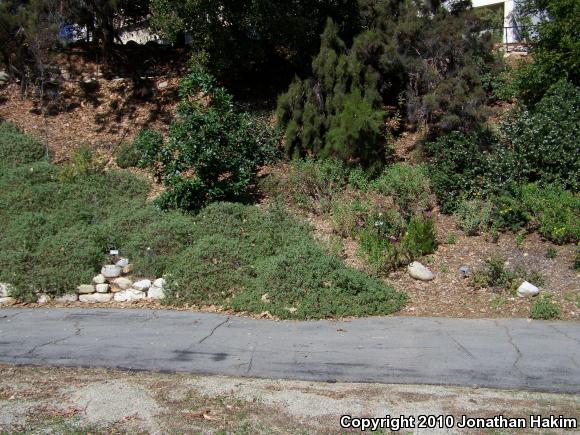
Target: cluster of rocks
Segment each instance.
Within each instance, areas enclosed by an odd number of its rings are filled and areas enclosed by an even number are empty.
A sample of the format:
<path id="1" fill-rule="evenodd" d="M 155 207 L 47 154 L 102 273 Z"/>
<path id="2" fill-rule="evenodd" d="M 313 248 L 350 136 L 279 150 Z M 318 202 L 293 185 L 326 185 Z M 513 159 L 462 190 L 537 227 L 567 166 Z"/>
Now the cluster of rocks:
<path id="1" fill-rule="evenodd" d="M 98 303 L 114 301 L 121 302 L 129 302 L 146 299 L 152 299 L 159 300 L 165 297 L 164 291 L 165 281 L 162 277 L 153 281 L 146 279 L 142 279 L 134 281 L 127 276 L 132 272 L 133 268 L 127 259 L 121 258 L 114 264 L 106 265 L 101 269 L 101 273 L 94 277 L 91 284 L 82 284 L 77 287 L 77 295 L 66 295 L 67 301 L 73 299 L 78 295 L 79 302 Z"/>
<path id="2" fill-rule="evenodd" d="M 159 278 L 154 280 L 142 279 L 135 280 L 130 277 L 133 267 L 126 258 L 120 258 L 115 263 L 103 266 L 101 273 L 95 276 L 90 284 L 82 284 L 77 287 L 75 294 L 68 294 L 55 298 L 55 302 L 68 302 L 101 303 L 114 301 L 119 302 L 130 302 L 142 300 L 162 300 L 165 296 L 164 289 L 166 280 Z M 17 303 L 15 299 L 8 296 L 8 289 L 9 285 L 0 283 L 0 305 L 11 305 Z M 45 294 L 39 294 L 37 302 L 41 304 L 49 302 L 52 298 Z"/>

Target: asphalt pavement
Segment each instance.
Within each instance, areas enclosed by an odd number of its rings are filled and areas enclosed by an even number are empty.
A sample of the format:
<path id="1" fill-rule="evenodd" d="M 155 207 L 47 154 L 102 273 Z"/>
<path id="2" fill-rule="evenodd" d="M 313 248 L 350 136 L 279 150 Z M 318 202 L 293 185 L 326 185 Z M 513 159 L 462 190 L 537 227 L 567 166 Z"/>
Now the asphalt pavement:
<path id="1" fill-rule="evenodd" d="M 219 314 L 156 310 L 118 309 L 43 309 L 1 308 L 0 313 L 0 362 L 27 365 L 105 368 L 290 379 L 335 382 L 366 382 L 471 386 L 553 392 L 580 393 L 580 324 L 571 322 L 546 322 L 521 319 L 499 319 L 495 320 L 399 317 L 366 318 L 349 321 L 323 321 L 301 322 L 258 320 Z"/>

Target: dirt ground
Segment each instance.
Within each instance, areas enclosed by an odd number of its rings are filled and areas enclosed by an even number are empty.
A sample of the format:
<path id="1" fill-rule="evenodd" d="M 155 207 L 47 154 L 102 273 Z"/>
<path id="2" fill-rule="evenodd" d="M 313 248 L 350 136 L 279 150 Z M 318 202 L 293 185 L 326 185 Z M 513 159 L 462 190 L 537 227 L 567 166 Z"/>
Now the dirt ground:
<path id="1" fill-rule="evenodd" d="M 451 387 L 363 384 L 336 384 L 296 381 L 219 377 L 202 377 L 183 374 L 166 374 L 85 369 L 20 367 L 0 365 L 0 432 L 5 433 L 200 433 L 239 434 L 262 433 L 345 433 L 340 427 L 340 416 L 345 415 L 365 417 L 436 415 L 452 415 L 458 423 L 463 415 L 470 417 L 492 417 L 500 414 L 506 417 L 519 417 L 559 415 L 577 419 L 580 413 L 580 400 L 579 396 Z M 455 428 L 430 430 L 410 429 L 399 433 L 466 433 L 455 424 Z M 468 432 L 486 434 L 508 434 L 516 431 L 484 429 Z M 543 431 L 537 433 L 572 433 L 559 430 Z M 528 428 L 520 433 L 535 433 Z M 385 429 L 380 433 L 392 433 Z"/>

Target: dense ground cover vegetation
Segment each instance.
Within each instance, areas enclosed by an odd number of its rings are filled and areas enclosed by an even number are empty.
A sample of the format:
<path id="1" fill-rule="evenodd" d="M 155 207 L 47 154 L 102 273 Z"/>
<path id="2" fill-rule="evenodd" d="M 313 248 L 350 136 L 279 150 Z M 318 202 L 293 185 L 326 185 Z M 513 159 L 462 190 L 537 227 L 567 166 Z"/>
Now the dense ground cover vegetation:
<path id="1" fill-rule="evenodd" d="M 136 275 L 156 277 L 165 275 L 167 282 L 168 302 L 173 304 L 222 305 L 238 310 L 259 313 L 266 310 L 282 318 L 318 318 L 338 316 L 388 314 L 400 310 L 406 297 L 379 281 L 347 267 L 336 257 L 329 255 L 311 236 L 310 229 L 279 209 L 263 210 L 241 204 L 215 203 L 193 216 L 176 211 L 163 212 L 147 201 L 148 182 L 126 172 L 104 171 L 94 164 L 85 149 L 75 161 L 75 167 L 57 167 L 45 160 L 42 143 L 20 133 L 10 124 L 0 123 L 0 152 L 3 157 L 0 169 L 0 220 L 3 230 L 0 236 L 0 281 L 10 283 L 12 295 L 24 301 L 36 300 L 38 291 L 53 296 L 73 292 L 80 283 L 89 283 L 104 263 L 109 249 L 116 248 L 133 261 Z"/>

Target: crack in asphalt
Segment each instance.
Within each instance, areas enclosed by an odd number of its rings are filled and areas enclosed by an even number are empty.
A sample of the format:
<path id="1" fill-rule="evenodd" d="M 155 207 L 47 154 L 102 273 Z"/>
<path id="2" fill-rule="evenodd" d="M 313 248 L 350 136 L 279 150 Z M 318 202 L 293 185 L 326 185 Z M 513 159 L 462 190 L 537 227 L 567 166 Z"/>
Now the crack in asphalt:
<path id="1" fill-rule="evenodd" d="M 251 370 L 253 363 L 253 361 L 255 353 L 255 346 L 252 350 L 251 356 L 248 365 L 246 372 L 248 375 Z"/>
<path id="2" fill-rule="evenodd" d="M 508 341 L 516 351 L 517 357 L 515 361 L 513 362 L 512 366 L 516 369 L 518 373 L 524 377 L 527 377 L 520 367 L 519 368 L 519 363 L 523 355 L 521 351 L 514 341 L 510 331 L 508 327 L 504 325 L 500 325 L 495 319 L 494 323 L 499 327 L 503 329 L 508 339 Z"/>
<path id="3" fill-rule="evenodd" d="M 201 339 L 198 343 L 198 344 L 202 344 L 202 343 L 213 335 L 217 329 L 224 325 L 230 321 L 230 317 L 229 315 L 226 319 L 214 327 L 209 334 Z"/>
<path id="4" fill-rule="evenodd" d="M 446 334 L 456 345 L 459 349 L 469 357 L 472 359 L 477 359 L 468 349 L 452 336 L 447 332 L 446 333 Z"/>
<path id="5" fill-rule="evenodd" d="M 553 325 L 548 325 L 550 328 L 556 331 L 565 337 L 571 340 L 577 342 L 575 343 L 580 343 L 580 340 L 577 339 L 571 336 L 567 333 L 559 329 Z"/>

